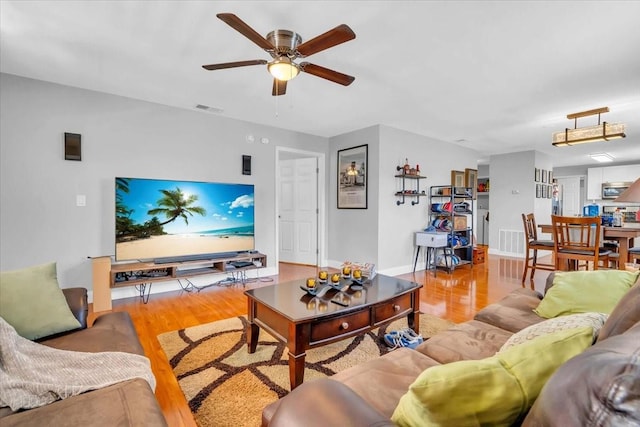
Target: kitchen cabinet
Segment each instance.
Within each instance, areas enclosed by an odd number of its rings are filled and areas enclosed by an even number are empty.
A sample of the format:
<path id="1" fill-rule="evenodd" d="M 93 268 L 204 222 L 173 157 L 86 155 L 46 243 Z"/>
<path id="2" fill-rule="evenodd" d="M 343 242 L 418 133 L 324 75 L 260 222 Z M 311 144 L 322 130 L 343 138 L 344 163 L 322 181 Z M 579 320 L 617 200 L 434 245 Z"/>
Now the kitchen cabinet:
<path id="1" fill-rule="evenodd" d="M 622 166 L 604 167 L 602 173 L 602 183 L 623 182 L 633 182 L 640 177 L 640 165 L 624 165 Z"/>
<path id="2" fill-rule="evenodd" d="M 640 177 L 640 164 L 636 165 L 629 165 L 588 168 L 587 171 L 587 200 L 602 200 L 602 183 L 625 182 L 633 182 Z"/>
<path id="3" fill-rule="evenodd" d="M 587 173 L 587 200 L 601 200 L 601 188 L 603 180 L 603 167 L 598 167 L 596 168 L 588 168 Z"/>

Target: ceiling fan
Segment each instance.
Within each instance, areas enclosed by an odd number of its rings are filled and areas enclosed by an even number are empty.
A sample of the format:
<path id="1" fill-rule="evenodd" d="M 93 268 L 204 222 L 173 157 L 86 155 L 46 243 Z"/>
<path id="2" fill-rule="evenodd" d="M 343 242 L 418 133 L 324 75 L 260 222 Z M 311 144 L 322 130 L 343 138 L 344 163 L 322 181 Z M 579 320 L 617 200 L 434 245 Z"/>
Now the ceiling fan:
<path id="1" fill-rule="evenodd" d="M 295 63 L 296 59 L 306 57 L 353 39 L 357 37 L 350 27 L 344 24 L 338 26 L 314 38 L 303 43 L 300 35 L 292 31 L 279 29 L 272 31 L 264 38 L 247 24 L 235 15 L 230 13 L 221 13 L 216 16 L 270 54 L 272 61 L 258 59 L 217 64 L 203 65 L 205 70 L 215 70 L 256 65 L 267 65 L 268 71 L 274 77 L 272 95 L 277 96 L 286 94 L 287 81 L 293 79 L 301 72 L 305 72 L 345 86 L 350 85 L 356 78 L 351 76 L 307 62 Z"/>

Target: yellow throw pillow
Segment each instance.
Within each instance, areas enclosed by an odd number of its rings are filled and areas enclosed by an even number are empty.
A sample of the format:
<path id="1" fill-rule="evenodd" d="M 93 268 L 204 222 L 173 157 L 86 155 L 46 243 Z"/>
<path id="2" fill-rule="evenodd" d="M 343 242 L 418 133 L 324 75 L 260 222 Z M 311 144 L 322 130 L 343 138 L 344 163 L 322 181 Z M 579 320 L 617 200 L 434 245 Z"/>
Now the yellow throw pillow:
<path id="1" fill-rule="evenodd" d="M 579 328 L 580 327 L 591 327 L 593 331 L 593 341 L 595 342 L 598 336 L 600 330 L 606 321 L 609 315 L 602 313 L 580 313 L 552 318 L 525 328 L 511 336 L 502 346 L 499 352 L 503 352 L 512 347 L 534 339 L 538 337 L 563 330 Z"/>
<path id="2" fill-rule="evenodd" d="M 74 316 L 58 283 L 55 263 L 49 263 L 19 270 L 0 272 L 0 316 L 8 323 L 15 328 L 18 334 L 28 339 L 34 340 L 65 331 L 76 329 L 81 327 L 80 323 Z"/>
<path id="3" fill-rule="evenodd" d="M 534 311 L 538 315 L 545 318 L 551 318 L 575 313 L 596 312 L 610 314 L 619 301 L 638 279 L 639 273 L 619 270 L 597 270 L 593 271 L 555 272 L 553 285 L 546 293 L 543 299 Z"/>
<path id="4" fill-rule="evenodd" d="M 451 426 L 480 425 L 509 426 L 530 408 L 545 383 L 558 367 L 590 346 L 592 341 L 592 327 L 583 327 L 559 332 L 539 337 L 486 359 L 455 362 L 426 369 L 413 383 L 406 394 L 402 397 L 391 418 L 394 423 L 401 426 Z"/>

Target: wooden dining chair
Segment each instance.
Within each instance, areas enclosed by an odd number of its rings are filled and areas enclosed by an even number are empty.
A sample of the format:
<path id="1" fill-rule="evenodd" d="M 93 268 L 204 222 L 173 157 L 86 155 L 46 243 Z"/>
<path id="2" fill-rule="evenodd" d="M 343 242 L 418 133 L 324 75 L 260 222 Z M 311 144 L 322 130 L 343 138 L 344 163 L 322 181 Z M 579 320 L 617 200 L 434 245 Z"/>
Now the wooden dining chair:
<path id="1" fill-rule="evenodd" d="M 589 269 L 590 264 L 596 271 L 599 267 L 601 261 L 605 267 L 609 267 L 609 256 L 611 251 L 604 249 L 600 247 L 601 233 L 601 217 L 567 217 L 552 215 L 553 234 L 555 253 L 555 266 L 556 270 L 564 270 L 573 265 L 573 269 L 577 269 L 580 261 L 585 261 L 586 268 Z"/>
<path id="2" fill-rule="evenodd" d="M 554 251 L 554 240 L 539 240 L 537 236 L 537 226 L 534 214 L 530 213 L 531 214 L 522 214 L 522 219 L 524 227 L 526 243 L 524 269 L 522 277 L 522 283 L 524 286 L 528 270 L 531 269 L 531 275 L 530 280 L 533 280 L 536 269 L 547 270 L 551 271 L 555 270 L 555 263 L 551 264 L 538 262 L 538 250 Z"/>

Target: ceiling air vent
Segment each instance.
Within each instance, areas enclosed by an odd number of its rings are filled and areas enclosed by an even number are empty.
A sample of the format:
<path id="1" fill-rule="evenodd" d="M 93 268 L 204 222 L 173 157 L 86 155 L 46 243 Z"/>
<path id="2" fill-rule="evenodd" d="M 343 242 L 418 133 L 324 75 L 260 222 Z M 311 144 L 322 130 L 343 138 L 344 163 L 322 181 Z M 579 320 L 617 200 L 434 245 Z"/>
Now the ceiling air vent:
<path id="1" fill-rule="evenodd" d="M 218 114 L 223 113 L 224 110 L 219 108 L 213 107 L 208 106 L 200 104 L 196 104 L 195 108 L 200 110 Z"/>

